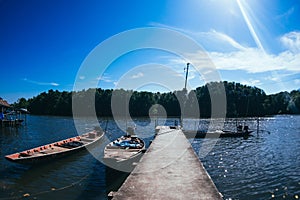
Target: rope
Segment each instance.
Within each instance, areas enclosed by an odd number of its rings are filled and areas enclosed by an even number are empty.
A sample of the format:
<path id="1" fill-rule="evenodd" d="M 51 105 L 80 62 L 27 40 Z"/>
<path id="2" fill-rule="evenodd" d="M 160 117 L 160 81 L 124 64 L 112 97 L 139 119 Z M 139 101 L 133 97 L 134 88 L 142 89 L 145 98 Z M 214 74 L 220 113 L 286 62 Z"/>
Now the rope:
<path id="1" fill-rule="evenodd" d="M 62 191 L 62 190 L 70 188 L 78 184 L 88 177 L 90 175 L 87 175 L 85 176 L 79 180 L 72 183 L 70 185 L 64 186 L 60 188 L 52 188 L 49 190 L 44 191 L 33 194 L 26 193 L 22 196 L 8 197 L 0 198 L 0 200 L 4 200 L 17 199 L 21 199 L 25 197 L 36 196 L 43 194 L 44 194 L 57 191 Z"/>

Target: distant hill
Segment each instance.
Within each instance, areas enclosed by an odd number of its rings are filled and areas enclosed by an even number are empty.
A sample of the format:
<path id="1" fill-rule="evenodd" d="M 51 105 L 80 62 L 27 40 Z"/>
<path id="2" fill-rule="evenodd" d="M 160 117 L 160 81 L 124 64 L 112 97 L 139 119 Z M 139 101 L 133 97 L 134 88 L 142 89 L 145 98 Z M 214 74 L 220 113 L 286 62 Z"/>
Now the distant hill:
<path id="1" fill-rule="evenodd" d="M 212 88 L 214 95 L 220 95 L 217 88 L 223 85 L 226 91 L 227 107 L 226 117 L 248 117 L 281 114 L 300 114 L 300 90 L 295 90 L 291 92 L 282 92 L 270 95 L 266 95 L 262 89 L 233 82 L 225 82 L 213 82 L 197 88 L 186 95 L 184 91 L 177 91 L 166 93 L 141 92 L 120 90 L 104 90 L 100 88 L 84 90 L 75 93 L 63 91 L 63 92 L 51 90 L 42 93 L 35 97 L 29 99 L 21 98 L 12 106 L 18 108 L 23 107 L 28 109 L 32 114 L 41 115 L 59 115 L 72 116 L 72 93 L 77 98 L 83 99 L 89 94 L 95 94 L 95 107 L 88 102 L 80 105 L 74 105 L 83 107 L 86 111 L 85 115 L 89 115 L 89 109 L 95 109 L 98 116 L 107 117 L 112 117 L 111 102 L 112 93 L 120 95 L 120 99 L 124 100 L 125 96 L 131 96 L 129 103 L 130 116 L 149 116 L 149 110 L 153 105 L 158 104 L 163 106 L 168 116 L 180 116 L 183 109 L 185 111 L 184 116 L 190 117 L 210 117 L 211 113 L 211 105 L 210 94 L 208 88 Z M 191 102 L 198 102 L 200 110 L 200 116 L 191 105 L 196 105 Z M 184 104 L 184 108 L 180 108 L 177 97 L 183 98 Z M 197 99 L 192 98 L 191 92 L 195 92 Z M 162 114 L 160 109 L 156 109 L 155 114 Z M 121 105 L 119 105 L 119 111 L 125 108 Z"/>

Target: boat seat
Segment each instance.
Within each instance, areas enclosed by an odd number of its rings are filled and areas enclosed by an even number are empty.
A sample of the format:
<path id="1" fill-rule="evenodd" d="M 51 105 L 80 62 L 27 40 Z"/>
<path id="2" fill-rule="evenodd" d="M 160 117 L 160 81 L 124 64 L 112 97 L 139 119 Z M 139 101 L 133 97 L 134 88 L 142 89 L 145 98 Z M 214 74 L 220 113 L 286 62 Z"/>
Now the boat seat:
<path id="1" fill-rule="evenodd" d="M 24 152 L 22 152 L 18 155 L 21 157 L 27 157 L 31 156 L 31 154 Z"/>
<path id="2" fill-rule="evenodd" d="M 93 139 L 81 138 L 81 141 L 86 142 L 90 142 L 95 141 Z"/>

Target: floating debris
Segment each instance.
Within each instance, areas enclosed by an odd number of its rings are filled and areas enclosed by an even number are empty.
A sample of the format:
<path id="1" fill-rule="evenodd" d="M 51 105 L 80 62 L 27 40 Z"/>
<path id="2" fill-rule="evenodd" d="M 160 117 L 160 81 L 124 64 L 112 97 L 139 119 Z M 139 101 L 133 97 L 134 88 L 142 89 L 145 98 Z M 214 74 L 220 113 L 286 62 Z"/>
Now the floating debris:
<path id="1" fill-rule="evenodd" d="M 28 193 L 26 193 L 22 196 L 25 197 L 29 197 L 31 195 Z"/>

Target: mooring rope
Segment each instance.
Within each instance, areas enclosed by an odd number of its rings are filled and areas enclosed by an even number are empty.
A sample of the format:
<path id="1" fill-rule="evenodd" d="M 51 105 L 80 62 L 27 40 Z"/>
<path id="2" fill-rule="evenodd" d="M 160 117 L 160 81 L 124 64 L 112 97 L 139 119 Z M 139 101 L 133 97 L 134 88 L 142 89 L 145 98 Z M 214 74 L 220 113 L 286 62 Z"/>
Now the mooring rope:
<path id="1" fill-rule="evenodd" d="M 25 197 L 37 196 L 40 195 L 52 192 L 58 191 L 62 191 L 62 190 L 70 188 L 80 183 L 88 177 L 90 175 L 87 175 L 83 177 L 79 180 L 74 182 L 69 185 L 58 188 L 55 188 L 53 187 L 49 190 L 44 191 L 33 194 L 26 193 L 21 196 L 8 197 L 0 198 L 0 200 L 4 200 L 17 199 L 21 199 Z"/>

